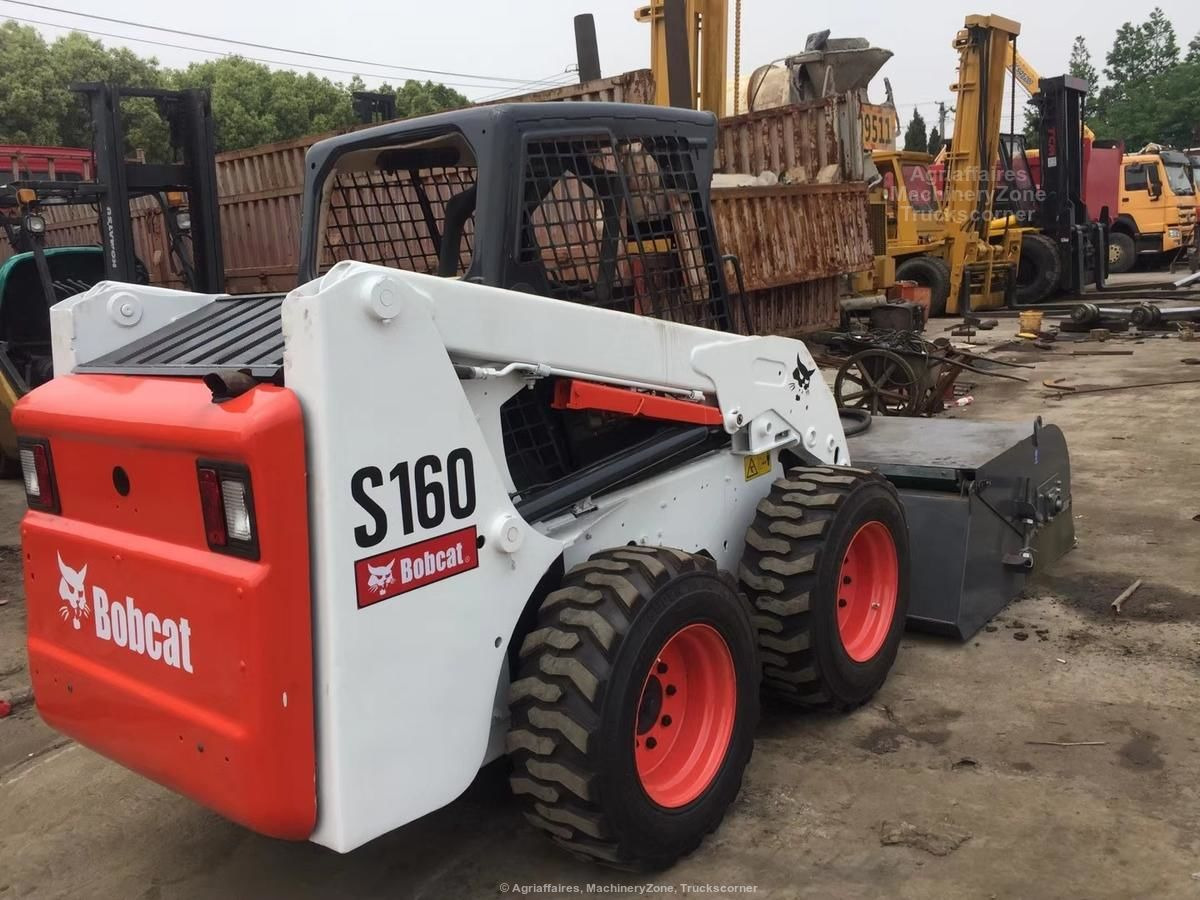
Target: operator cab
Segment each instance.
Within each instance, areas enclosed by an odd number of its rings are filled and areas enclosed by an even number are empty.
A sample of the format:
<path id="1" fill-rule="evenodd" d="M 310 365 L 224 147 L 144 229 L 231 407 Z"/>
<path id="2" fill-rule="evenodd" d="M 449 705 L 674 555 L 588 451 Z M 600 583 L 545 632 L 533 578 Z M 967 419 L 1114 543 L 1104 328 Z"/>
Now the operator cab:
<path id="1" fill-rule="evenodd" d="M 602 103 L 508 105 L 455 111 L 369 129 L 323 141 L 310 149 L 301 263 L 301 282 L 326 272 L 340 261 L 352 260 L 445 277 L 454 277 L 567 301 L 727 331 L 735 323 L 726 291 L 708 197 L 715 122 L 711 114 L 674 110 L 665 118 L 650 107 Z M 510 399 L 502 409 L 503 436 L 514 491 L 539 491 L 638 442 L 663 439 L 680 427 L 644 419 L 567 409 L 555 383 L 545 379 Z"/>

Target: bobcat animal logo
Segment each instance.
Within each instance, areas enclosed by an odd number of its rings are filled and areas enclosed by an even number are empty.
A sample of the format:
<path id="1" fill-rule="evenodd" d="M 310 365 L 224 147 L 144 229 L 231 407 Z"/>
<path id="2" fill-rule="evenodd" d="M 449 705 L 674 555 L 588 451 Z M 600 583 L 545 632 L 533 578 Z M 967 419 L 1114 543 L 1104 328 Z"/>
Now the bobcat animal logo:
<path id="1" fill-rule="evenodd" d="M 380 595 L 386 593 L 387 589 L 395 583 L 393 571 L 396 559 L 392 559 L 386 566 L 375 566 L 367 565 L 369 575 L 368 588 Z"/>
<path id="2" fill-rule="evenodd" d="M 797 391 L 796 398 L 797 401 L 801 399 L 800 394 L 808 392 L 813 374 L 817 371 L 815 366 L 811 369 L 806 367 L 802 361 L 799 355 L 797 355 L 797 366 L 793 371 L 792 375 L 793 379 L 793 384 L 788 387 L 793 390 Z"/>
<path id="3" fill-rule="evenodd" d="M 86 596 L 85 580 L 88 566 L 86 564 L 79 570 L 73 569 L 65 564 L 60 554 L 56 554 L 60 573 L 59 595 L 63 603 L 59 612 L 64 622 L 69 618 L 72 620 L 73 628 L 78 631 L 81 627 L 81 619 L 91 616 Z"/>

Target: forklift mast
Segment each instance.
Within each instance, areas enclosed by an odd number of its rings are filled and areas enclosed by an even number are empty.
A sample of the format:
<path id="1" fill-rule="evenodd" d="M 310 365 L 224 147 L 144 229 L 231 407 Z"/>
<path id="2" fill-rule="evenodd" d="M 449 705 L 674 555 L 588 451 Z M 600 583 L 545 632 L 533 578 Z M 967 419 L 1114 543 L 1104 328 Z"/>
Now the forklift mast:
<path id="1" fill-rule="evenodd" d="M 1081 133 L 1083 102 L 1089 86 L 1084 80 L 1069 76 L 1042 79 L 1035 100 L 1039 108 L 1039 131 L 1042 189 L 1040 226 L 1045 233 L 1056 238 L 1068 237 L 1073 226 L 1089 221 L 1082 197 L 1083 169 Z"/>
<path id="2" fill-rule="evenodd" d="M 103 188 L 95 194 L 100 214 L 100 230 L 107 280 L 135 282 L 138 274 L 129 199 L 137 195 L 185 191 L 189 198 L 191 261 L 183 260 L 192 290 L 206 293 L 224 291 L 224 284 L 215 165 L 215 144 L 213 118 L 208 92 L 194 88 L 178 91 L 123 87 L 100 83 L 74 84 L 71 89 L 86 96 L 93 129 L 97 184 Z M 169 128 L 171 145 L 179 154 L 179 161 L 170 163 L 127 163 L 121 101 L 128 98 L 152 98 Z M 167 216 L 168 228 L 174 225 L 173 217 Z M 178 235 L 172 234 L 172 244 L 176 245 Z"/>
<path id="3" fill-rule="evenodd" d="M 1020 24 L 997 15 L 969 15 L 952 43 L 959 54 L 958 78 L 952 88 L 956 94 L 956 117 L 953 138 L 947 149 L 943 206 L 952 285 L 959 286 L 957 304 L 952 296 L 950 312 L 966 312 L 975 306 L 971 297 L 980 297 L 979 309 L 1009 305 L 1015 285 L 1015 263 L 1020 253 L 1020 231 L 1007 231 L 999 246 L 989 245 L 989 226 L 995 215 L 994 165 L 1000 154 L 1000 126 L 1002 121 L 1007 54 L 1020 32 Z"/>
<path id="4" fill-rule="evenodd" d="M 1102 287 L 1105 280 L 1105 254 L 1095 250 L 1107 246 L 1107 215 L 1102 214 L 1100 223 L 1092 223 L 1083 197 L 1084 175 L 1084 105 L 1089 86 L 1087 81 L 1067 75 L 1041 79 L 1034 99 L 1039 111 L 1039 146 L 1041 186 L 1038 208 L 1038 226 L 1043 233 L 1060 244 L 1072 248 L 1062 283 L 1063 289 L 1076 294 L 1090 281 Z"/>

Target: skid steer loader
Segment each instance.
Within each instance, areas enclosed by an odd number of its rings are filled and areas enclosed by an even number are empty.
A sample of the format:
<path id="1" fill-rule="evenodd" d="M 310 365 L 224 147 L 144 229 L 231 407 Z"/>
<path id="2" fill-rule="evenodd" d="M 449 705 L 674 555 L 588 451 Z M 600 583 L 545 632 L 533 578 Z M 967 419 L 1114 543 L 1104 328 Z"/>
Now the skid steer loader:
<path id="1" fill-rule="evenodd" d="M 661 868 L 696 847 L 734 801 L 751 752 L 761 688 L 799 705 L 849 711 L 866 701 L 887 677 L 909 612 L 910 538 L 898 489 L 876 472 L 852 466 L 837 408 L 803 342 L 736 335 L 708 201 L 716 121 L 707 113 L 612 104 L 520 104 L 446 113 L 327 139 L 307 154 L 300 286 L 286 296 L 219 296 L 105 282 L 52 308 L 55 378 L 23 398 L 15 414 L 30 510 L 23 524 L 31 665 L 38 708 L 47 722 L 92 748 L 262 833 L 348 850 L 454 800 L 483 765 L 506 754 L 528 819 L 574 854 L 623 866 Z"/>

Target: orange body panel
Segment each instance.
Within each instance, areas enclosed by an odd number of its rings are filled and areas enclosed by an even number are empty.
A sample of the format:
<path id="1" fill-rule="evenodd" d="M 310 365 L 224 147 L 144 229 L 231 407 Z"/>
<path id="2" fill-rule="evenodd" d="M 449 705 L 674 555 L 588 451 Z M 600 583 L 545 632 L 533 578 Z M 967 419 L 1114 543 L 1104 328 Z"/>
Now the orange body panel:
<path id="1" fill-rule="evenodd" d="M 28 645 L 36 705 L 47 723 L 103 754 L 261 833 L 294 840 L 309 837 L 316 818 L 312 643 L 305 450 L 299 399 L 287 389 L 263 385 L 223 404 L 213 404 L 209 390 L 197 380 L 132 376 L 78 375 L 55 379 L 20 400 L 13 417 L 20 435 L 49 439 L 62 515 L 29 511 L 22 524 L 28 615 Z M 196 471 L 198 458 L 243 464 L 250 472 L 261 559 L 253 560 L 212 552 L 206 541 Z M 128 476 L 128 495 L 119 493 L 116 466 Z M 70 596 L 87 599 L 82 609 L 67 602 Z"/>

